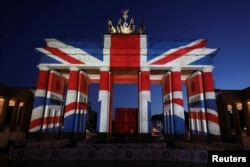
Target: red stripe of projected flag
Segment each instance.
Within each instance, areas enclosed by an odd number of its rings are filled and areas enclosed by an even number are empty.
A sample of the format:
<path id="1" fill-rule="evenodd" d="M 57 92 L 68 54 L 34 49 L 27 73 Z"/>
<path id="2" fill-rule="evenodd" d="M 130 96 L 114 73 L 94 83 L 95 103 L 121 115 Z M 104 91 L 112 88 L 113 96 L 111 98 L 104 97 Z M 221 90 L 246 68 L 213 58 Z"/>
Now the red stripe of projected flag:
<path id="1" fill-rule="evenodd" d="M 65 78 L 63 78 L 63 77 L 59 75 L 54 73 L 55 72 L 51 72 L 50 75 L 48 86 L 48 91 L 52 92 L 59 95 L 63 95 L 64 90 Z"/>
<path id="2" fill-rule="evenodd" d="M 43 48 L 59 58 L 71 64 L 85 64 L 85 63 L 79 60 L 64 52 L 57 48 L 47 47 Z"/>
<path id="3" fill-rule="evenodd" d="M 130 36 L 125 37 L 124 35 L 111 35 L 110 62 L 110 67 L 118 67 L 116 68 L 125 67 L 132 67 L 136 68 L 140 67 L 140 35 L 133 35 L 132 37 Z"/>
<path id="4" fill-rule="evenodd" d="M 88 85 L 89 81 L 86 75 L 83 74 L 83 72 L 80 72 L 79 77 L 78 93 L 80 93 L 80 97 L 81 96 L 83 97 L 79 99 L 78 98 L 78 103 L 77 108 L 80 110 L 87 110 L 87 99 L 83 100 L 85 99 L 81 99 L 83 98 L 87 98 L 88 92 Z"/>
<path id="5" fill-rule="evenodd" d="M 161 58 L 157 60 L 152 62 L 151 64 L 154 65 L 162 65 L 172 61 L 179 58 L 183 56 L 187 53 L 193 50 L 198 48 L 202 48 L 206 46 L 207 40 L 205 39 L 203 40 L 199 40 L 191 43 L 183 47 L 181 47 L 170 53 L 168 53 Z"/>

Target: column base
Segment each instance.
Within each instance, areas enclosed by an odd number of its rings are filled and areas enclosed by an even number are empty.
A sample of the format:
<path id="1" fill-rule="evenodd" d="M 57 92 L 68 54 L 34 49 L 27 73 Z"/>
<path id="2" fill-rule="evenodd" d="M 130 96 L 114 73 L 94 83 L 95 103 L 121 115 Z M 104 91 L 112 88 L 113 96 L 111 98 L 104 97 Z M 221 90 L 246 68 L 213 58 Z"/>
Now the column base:
<path id="1" fill-rule="evenodd" d="M 55 140 L 60 138 L 59 133 L 53 132 L 42 132 L 41 135 L 41 139 L 54 139 Z"/>
<path id="2" fill-rule="evenodd" d="M 209 140 L 209 142 L 216 141 L 218 142 L 221 141 L 221 136 L 219 135 L 210 135 Z"/>
<path id="3" fill-rule="evenodd" d="M 32 139 L 41 139 L 41 132 L 30 132 L 27 134 L 27 138 Z"/>
<path id="4" fill-rule="evenodd" d="M 80 132 L 76 133 L 74 133 L 74 138 L 76 142 L 79 141 L 87 140 L 86 139 L 86 133 Z"/>
<path id="5" fill-rule="evenodd" d="M 165 134 L 164 137 L 167 147 L 174 147 L 175 145 L 175 138 L 173 134 Z"/>
<path id="6" fill-rule="evenodd" d="M 187 141 L 188 139 L 187 134 L 175 134 L 174 136 L 175 140 Z"/>
<path id="7" fill-rule="evenodd" d="M 191 141 L 194 142 L 198 141 L 199 142 L 208 142 L 209 143 L 213 141 L 221 141 L 221 136 L 217 135 L 213 135 L 209 134 L 211 135 L 207 134 L 209 135 L 192 135 L 191 137 Z"/>
<path id="8" fill-rule="evenodd" d="M 111 140 L 112 134 L 110 133 L 96 133 L 95 142 L 98 143 L 104 143 L 112 141 Z"/>
<path id="9" fill-rule="evenodd" d="M 69 139 L 74 140 L 74 133 L 72 132 L 61 132 L 60 135 L 60 139 Z"/>
<path id="10" fill-rule="evenodd" d="M 82 141 L 86 139 L 86 133 L 80 132 L 77 133 L 73 132 L 62 132 L 60 135 L 60 139 L 71 139 L 71 141 L 75 142 Z"/>
<path id="11" fill-rule="evenodd" d="M 138 136 L 138 141 L 141 143 L 151 143 L 152 141 L 152 137 L 151 133 L 139 133 Z"/>
<path id="12" fill-rule="evenodd" d="M 191 138 L 191 142 L 208 142 L 209 140 L 208 135 L 192 135 Z"/>

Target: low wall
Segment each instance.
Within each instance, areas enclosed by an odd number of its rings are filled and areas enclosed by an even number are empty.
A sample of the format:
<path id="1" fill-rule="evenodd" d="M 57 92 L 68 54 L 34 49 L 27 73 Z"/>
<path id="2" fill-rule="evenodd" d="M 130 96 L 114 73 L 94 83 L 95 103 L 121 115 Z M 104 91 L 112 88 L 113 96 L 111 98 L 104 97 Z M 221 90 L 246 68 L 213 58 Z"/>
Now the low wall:
<path id="1" fill-rule="evenodd" d="M 200 163 L 207 163 L 208 154 L 207 150 L 189 150 L 181 149 L 173 148 L 175 149 L 166 148 L 164 144 L 159 143 L 143 144 L 136 143 L 106 144 L 97 144 L 77 143 L 77 146 L 74 148 L 66 148 L 68 147 L 60 148 L 54 148 L 50 147 L 46 148 L 36 147 L 10 148 L 9 159 L 12 160 L 68 160 L 91 161 L 101 160 L 108 161 L 160 161 L 177 162 Z"/>

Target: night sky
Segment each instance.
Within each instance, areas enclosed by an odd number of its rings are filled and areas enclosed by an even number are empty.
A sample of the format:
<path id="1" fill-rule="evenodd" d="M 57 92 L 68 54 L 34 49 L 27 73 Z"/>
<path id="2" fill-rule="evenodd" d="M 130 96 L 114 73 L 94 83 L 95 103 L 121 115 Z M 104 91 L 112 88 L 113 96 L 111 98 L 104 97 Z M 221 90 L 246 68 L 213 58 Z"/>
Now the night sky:
<path id="1" fill-rule="evenodd" d="M 146 32 L 152 39 L 157 40 L 208 39 L 207 48 L 219 48 L 220 50 L 213 60 L 215 68 L 213 72 L 215 83 L 215 88 L 222 89 L 243 89 L 250 86 L 250 37 L 250 1 L 246 0 L 222 0 L 218 1 L 212 0 L 170 0 L 166 1 L 162 0 L 93 0 L 89 1 L 75 0 L 38 0 L 34 1 L 26 0 L 0 0 L 0 54 L 1 58 L 0 63 L 0 70 L 1 72 L 0 83 L 8 86 L 23 87 L 32 87 L 36 86 L 38 71 L 37 66 L 39 62 L 39 57 L 34 48 L 43 47 L 46 45 L 44 38 L 69 39 L 93 39 L 100 38 L 103 34 L 107 33 L 107 20 L 111 19 L 115 25 L 118 19 L 122 17 L 121 9 L 129 9 L 128 18 L 134 17 L 137 26 L 143 18 L 146 20 Z M 152 94 L 152 104 L 160 107 L 154 110 L 161 110 L 161 87 L 152 85 L 155 90 Z M 116 85 L 115 92 L 118 92 L 120 85 Z M 122 96 L 116 104 L 124 100 L 120 100 L 127 97 Z M 136 89 L 136 85 L 130 85 L 132 89 Z M 136 96 L 134 93 L 135 100 L 130 100 L 136 104 Z M 96 96 L 97 90 L 92 95 Z"/>

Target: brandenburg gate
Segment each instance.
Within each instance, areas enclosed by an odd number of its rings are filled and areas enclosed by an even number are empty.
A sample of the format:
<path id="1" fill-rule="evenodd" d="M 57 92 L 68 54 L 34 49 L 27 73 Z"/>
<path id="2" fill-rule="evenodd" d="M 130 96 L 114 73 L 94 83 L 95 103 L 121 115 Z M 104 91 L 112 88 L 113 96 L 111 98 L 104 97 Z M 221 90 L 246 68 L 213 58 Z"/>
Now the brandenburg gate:
<path id="1" fill-rule="evenodd" d="M 112 132 L 112 94 L 113 84 L 122 83 L 133 83 L 138 84 L 138 93 L 139 97 L 138 112 L 138 134 L 141 140 L 146 140 L 151 134 L 151 95 L 150 84 L 157 83 L 162 85 L 163 95 L 162 99 L 164 120 L 164 134 L 166 140 L 175 138 L 183 139 L 186 135 L 182 86 L 184 83 L 187 86 L 188 116 L 190 127 L 190 131 L 193 136 L 217 137 L 220 136 L 220 130 L 214 88 L 214 82 L 212 73 L 213 69 L 212 60 L 217 53 L 219 49 L 206 48 L 207 40 L 203 39 L 178 41 L 155 41 L 148 36 L 145 32 L 145 20 L 141 21 L 140 25 L 136 28 L 133 18 L 127 23 L 128 15 L 128 10 L 122 10 L 123 15 L 123 19 L 119 19 L 117 26 L 113 25 L 111 20 L 108 21 L 108 33 L 103 35 L 102 39 L 71 40 L 45 39 L 47 45 L 40 48 L 36 48 L 40 56 L 40 61 L 38 65 L 39 71 L 32 112 L 29 131 L 29 135 L 58 134 L 72 136 L 81 136 L 85 134 L 87 124 L 88 104 L 89 86 L 92 83 L 99 83 L 99 98 L 98 96 L 99 108 L 97 122 L 97 134 L 101 140 L 106 141 Z"/>

